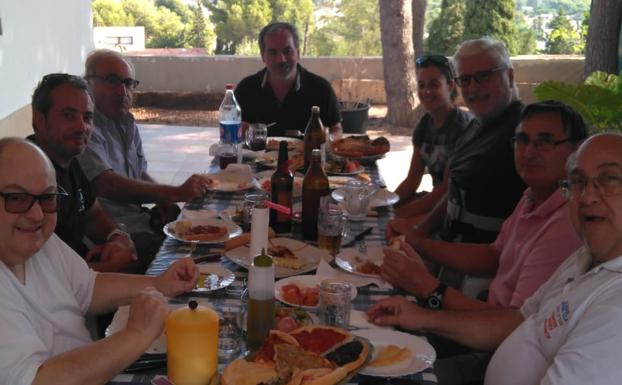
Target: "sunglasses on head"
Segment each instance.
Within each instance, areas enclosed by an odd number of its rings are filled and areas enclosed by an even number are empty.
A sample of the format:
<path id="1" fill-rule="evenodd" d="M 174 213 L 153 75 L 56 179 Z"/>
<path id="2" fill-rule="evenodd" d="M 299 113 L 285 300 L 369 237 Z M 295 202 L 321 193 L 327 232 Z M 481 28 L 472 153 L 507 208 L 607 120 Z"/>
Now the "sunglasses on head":
<path id="1" fill-rule="evenodd" d="M 426 55 L 420 57 L 415 60 L 416 68 L 420 68 L 425 67 L 431 64 L 439 66 L 447 66 L 449 62 L 446 56 L 438 55 Z"/>

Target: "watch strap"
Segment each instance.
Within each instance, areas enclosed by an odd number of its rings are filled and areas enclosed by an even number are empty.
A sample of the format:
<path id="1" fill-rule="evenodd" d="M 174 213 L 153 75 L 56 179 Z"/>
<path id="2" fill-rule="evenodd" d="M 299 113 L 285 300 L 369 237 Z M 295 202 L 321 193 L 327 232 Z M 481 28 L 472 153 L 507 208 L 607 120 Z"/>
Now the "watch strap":
<path id="1" fill-rule="evenodd" d="M 440 282 L 436 289 L 425 299 L 424 304 L 426 308 L 433 309 L 441 309 L 443 303 L 444 295 L 448 287 L 445 283 Z"/>
<path id="2" fill-rule="evenodd" d="M 113 236 L 117 235 L 122 236 L 126 238 L 131 241 L 132 240 L 130 234 L 118 228 L 116 228 L 108 234 L 106 238 L 106 241 L 109 241 Z"/>

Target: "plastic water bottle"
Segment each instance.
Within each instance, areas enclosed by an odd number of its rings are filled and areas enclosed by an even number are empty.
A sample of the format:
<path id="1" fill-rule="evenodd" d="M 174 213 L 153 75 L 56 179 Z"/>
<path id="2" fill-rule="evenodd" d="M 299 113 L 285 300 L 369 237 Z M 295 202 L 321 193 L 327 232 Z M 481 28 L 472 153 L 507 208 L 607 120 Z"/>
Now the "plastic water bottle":
<path id="1" fill-rule="evenodd" d="M 225 88 L 225 95 L 219 109 L 220 137 L 220 143 L 234 143 L 236 144 L 241 142 L 240 134 L 241 116 L 241 110 L 235 98 L 233 91 L 233 84 L 227 84 Z"/>

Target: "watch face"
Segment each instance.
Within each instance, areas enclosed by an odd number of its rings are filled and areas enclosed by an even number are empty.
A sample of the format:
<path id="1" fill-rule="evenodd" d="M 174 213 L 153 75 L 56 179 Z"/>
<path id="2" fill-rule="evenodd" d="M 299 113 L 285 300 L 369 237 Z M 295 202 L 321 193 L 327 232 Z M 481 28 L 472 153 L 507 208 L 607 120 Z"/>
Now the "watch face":
<path id="1" fill-rule="evenodd" d="M 442 302 L 442 300 L 438 297 L 435 295 L 431 295 L 433 296 L 428 297 L 426 301 L 427 303 L 427 307 L 431 309 L 437 309 L 441 308 Z"/>

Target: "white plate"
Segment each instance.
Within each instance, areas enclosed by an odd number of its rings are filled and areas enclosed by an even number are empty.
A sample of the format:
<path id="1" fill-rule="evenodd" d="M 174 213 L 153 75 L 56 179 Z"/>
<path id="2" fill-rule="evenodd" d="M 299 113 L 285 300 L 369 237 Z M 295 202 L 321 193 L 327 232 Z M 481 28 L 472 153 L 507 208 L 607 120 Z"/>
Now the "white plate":
<path id="1" fill-rule="evenodd" d="M 328 171 L 327 172 L 328 175 L 341 176 L 355 176 L 359 174 L 365 170 L 364 166 L 360 166 L 360 168 L 355 171 L 351 172 L 346 172 L 342 173 L 338 172 Z"/>
<path id="2" fill-rule="evenodd" d="M 201 275 L 197 284 L 198 287 L 192 292 L 210 292 L 224 288 L 232 284 L 235 280 L 235 276 L 233 272 L 225 268 L 219 263 L 206 263 L 197 265 Z"/>
<path id="3" fill-rule="evenodd" d="M 265 153 L 255 159 L 255 162 L 265 167 L 275 168 L 277 167 L 278 159 L 278 152 L 274 151 L 266 151 Z"/>
<path id="4" fill-rule="evenodd" d="M 302 186 L 303 178 L 301 177 L 294 177 L 293 184 L 293 197 L 301 197 L 302 195 Z M 270 177 L 264 177 L 258 180 L 258 181 L 260 188 L 264 191 L 268 193 L 271 193 L 271 189 L 265 189 L 264 186 L 265 184 L 269 185 L 270 179 Z"/>
<path id="5" fill-rule="evenodd" d="M 287 247 L 299 257 L 303 262 L 303 266 L 299 269 L 292 269 L 279 266 L 275 266 L 275 277 L 280 278 L 296 275 L 312 271 L 316 269 L 322 257 L 329 261 L 331 258 L 327 251 L 323 250 L 300 241 L 288 238 L 274 238 L 270 240 L 274 245 L 281 245 Z M 224 255 L 233 262 L 247 269 L 249 268 L 251 261 L 249 254 L 249 247 L 246 245 L 227 251 Z"/>
<path id="6" fill-rule="evenodd" d="M 381 329 L 362 329 L 350 331 L 354 335 L 365 338 L 369 341 L 373 347 L 372 360 L 382 347 L 393 345 L 403 348 L 408 348 L 412 353 L 411 359 L 392 365 L 377 367 L 364 366 L 359 372 L 359 374 L 381 377 L 395 377 L 408 375 L 420 372 L 431 366 L 436 358 L 436 353 L 433 347 L 423 338 L 403 332 Z"/>
<path id="7" fill-rule="evenodd" d="M 282 287 L 289 284 L 296 284 L 302 291 L 306 288 L 319 288 L 320 283 L 324 280 L 330 278 L 334 278 L 334 277 L 311 275 L 301 275 L 297 276 L 294 276 L 281 279 L 275 283 L 275 298 L 284 303 L 291 306 L 303 308 L 307 310 L 317 309 L 319 305 L 309 306 L 300 305 L 286 301 L 282 295 Z M 352 284 L 351 297 L 352 301 L 357 296 L 357 288 Z"/>
<path id="8" fill-rule="evenodd" d="M 219 181 L 219 174 L 201 174 L 208 178 L 213 179 L 216 183 L 211 184 L 207 187 L 209 191 L 230 192 L 236 192 L 246 190 L 252 188 L 257 187 L 257 183 L 255 179 L 251 177 L 249 180 L 244 183 L 240 183 L 231 181 Z"/>
<path id="9" fill-rule="evenodd" d="M 346 176 L 328 176 L 329 186 L 330 189 L 335 189 L 345 187 L 346 184 L 351 180 L 355 180 L 355 178 Z"/>
<path id="10" fill-rule="evenodd" d="M 370 208 L 382 207 L 392 205 L 399 201 L 399 196 L 392 192 L 385 189 L 378 189 L 374 194 L 370 202 Z M 344 200 L 345 192 L 345 188 L 338 188 L 333 191 L 331 195 L 337 202 L 341 202 Z"/>
<path id="11" fill-rule="evenodd" d="M 359 276 L 378 278 L 380 275 L 371 274 L 367 274 L 356 271 L 356 267 L 366 261 L 373 262 L 378 265 L 382 264 L 384 255 L 383 251 L 383 247 L 377 246 L 368 246 L 365 254 L 360 253 L 358 248 L 348 248 L 342 249 L 335 259 L 335 263 L 344 270 Z"/>
<path id="12" fill-rule="evenodd" d="M 181 212 L 181 218 L 188 220 L 196 220 L 205 219 L 216 218 L 218 214 L 215 210 L 208 208 L 204 208 L 197 210 L 192 210 L 187 208 L 183 208 Z"/>
<path id="13" fill-rule="evenodd" d="M 166 235 L 179 241 L 186 242 L 196 242 L 200 244 L 205 244 L 222 243 L 238 235 L 242 234 L 242 230 L 239 226 L 232 222 L 213 218 L 208 219 L 200 219 L 186 220 L 194 226 L 201 225 L 224 226 L 228 229 L 228 233 L 217 239 L 208 241 L 194 241 L 186 240 L 178 236 L 174 231 L 177 221 L 170 222 L 164 226 L 163 231 Z"/>

